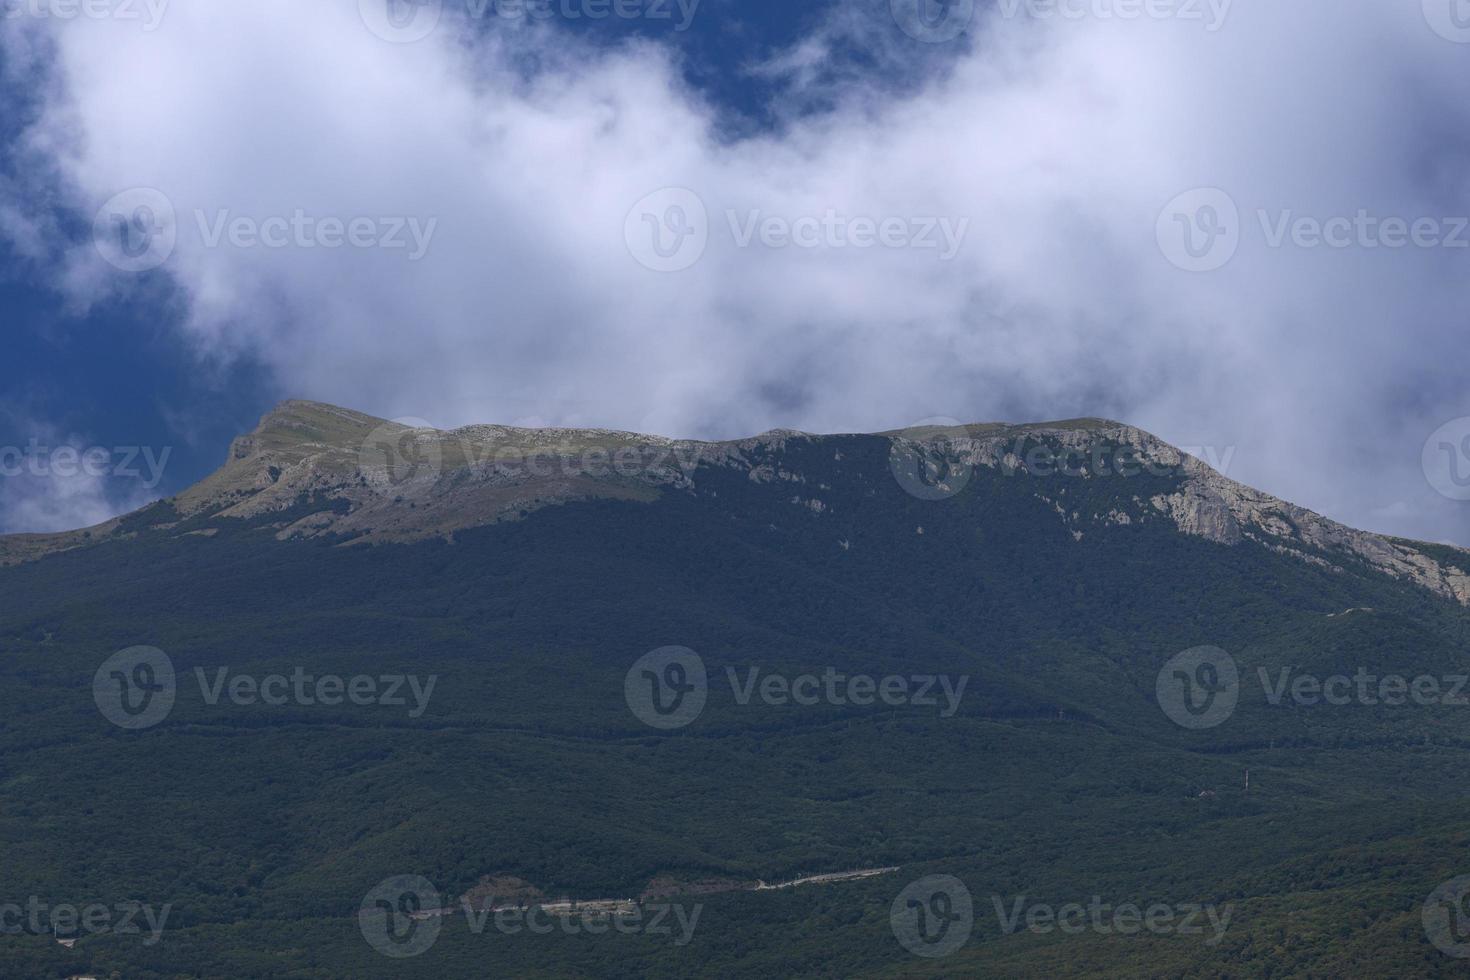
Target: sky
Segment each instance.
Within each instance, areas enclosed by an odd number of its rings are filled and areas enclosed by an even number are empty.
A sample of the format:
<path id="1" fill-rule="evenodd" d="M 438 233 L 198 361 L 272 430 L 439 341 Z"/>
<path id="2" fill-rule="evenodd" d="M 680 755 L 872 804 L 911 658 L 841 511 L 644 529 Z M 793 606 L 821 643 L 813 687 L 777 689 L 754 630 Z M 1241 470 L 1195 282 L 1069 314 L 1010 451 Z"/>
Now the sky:
<path id="1" fill-rule="evenodd" d="M 182 489 L 222 463 L 230 441 L 283 397 L 307 398 L 448 427 L 476 422 L 613 428 L 722 439 L 783 427 L 823 432 L 888 430 L 932 419 L 1015 422 L 1091 416 L 1122 419 L 1192 451 L 1236 479 L 1360 528 L 1470 546 L 1470 393 L 1465 382 L 1466 281 L 1470 265 L 1470 4 L 1454 0 L 359 0 L 0 0 L 0 311 L 7 368 L 0 386 L 0 533 L 81 527 Z"/>

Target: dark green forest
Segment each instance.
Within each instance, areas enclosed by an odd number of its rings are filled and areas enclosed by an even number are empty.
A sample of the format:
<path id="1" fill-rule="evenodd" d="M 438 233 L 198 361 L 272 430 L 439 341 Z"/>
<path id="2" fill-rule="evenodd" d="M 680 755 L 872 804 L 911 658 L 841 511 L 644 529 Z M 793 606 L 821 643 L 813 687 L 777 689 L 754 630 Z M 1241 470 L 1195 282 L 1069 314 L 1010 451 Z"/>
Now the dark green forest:
<path id="1" fill-rule="evenodd" d="M 713 466 L 651 503 L 582 500 L 418 544 L 276 539 L 279 524 L 329 505 L 303 498 L 297 514 L 245 521 L 206 514 L 179 523 L 166 503 L 139 514 L 107 541 L 0 572 L 0 902 L 170 906 L 163 937 L 85 933 L 71 950 L 27 929 L 0 937 L 0 975 L 7 977 L 235 978 L 488 977 L 670 978 L 1076 976 L 1234 977 L 1463 975 L 1467 966 L 1430 943 L 1420 909 L 1439 883 L 1470 872 L 1466 791 L 1470 705 L 1270 704 L 1257 670 L 1449 676 L 1469 671 L 1466 610 L 1335 554 L 1310 564 L 1247 540 L 1232 548 L 1182 534 L 1146 502 L 1176 487 L 1178 476 L 1046 477 L 981 469 L 958 496 L 929 502 L 907 494 L 890 473 L 888 439 L 845 437 L 788 441 L 779 460 L 803 485 Z M 783 881 L 806 874 L 890 866 L 899 872 L 855 882 L 672 899 L 703 907 L 689 943 L 651 934 L 473 934 L 462 916 L 447 919 L 434 946 L 416 958 L 388 959 L 366 942 L 356 916 L 366 893 L 390 875 L 423 875 L 450 902 L 488 875 L 512 875 L 570 899 L 637 896 L 654 877 Z M 1005 934 L 993 901 L 1083 902 L 1098 894 L 1111 903 L 1209 903 L 1234 909 L 1221 942 L 1188 935 Z M 725 668 L 783 674 L 945 675 L 970 678 L 956 714 L 910 705 L 738 703 Z M 428 706 L 207 703 L 194 676 L 232 674 L 434 675 Z M 1156 702 L 1156 677 L 1172 656 L 1202 644 L 1227 650 L 1241 668 L 1240 704 L 1226 723 L 1201 731 L 1176 726 Z M 708 705 L 688 727 L 659 732 L 637 719 L 623 696 L 628 669 L 649 650 L 674 645 L 695 650 L 709 669 Z M 114 653 L 137 645 L 163 649 L 178 671 L 178 700 L 164 722 L 140 731 L 111 725 L 93 700 L 94 673 Z M 932 874 L 958 877 L 974 898 L 973 933 L 956 953 L 936 960 L 913 955 L 894 937 L 889 910 L 904 886 Z M 1095 519 L 1117 510 L 1141 516 L 1126 525 Z"/>

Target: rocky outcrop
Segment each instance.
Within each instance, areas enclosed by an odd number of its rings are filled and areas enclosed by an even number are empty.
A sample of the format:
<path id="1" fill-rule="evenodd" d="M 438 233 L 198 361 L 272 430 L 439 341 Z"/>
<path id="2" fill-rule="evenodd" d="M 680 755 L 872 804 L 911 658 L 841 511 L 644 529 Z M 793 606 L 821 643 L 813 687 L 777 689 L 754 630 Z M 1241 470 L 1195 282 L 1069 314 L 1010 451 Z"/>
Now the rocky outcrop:
<path id="1" fill-rule="evenodd" d="M 1249 540 L 1302 561 L 1334 569 L 1352 560 L 1460 603 L 1470 605 L 1470 551 L 1452 548 L 1453 558 L 1436 557 L 1417 544 L 1357 530 L 1224 477 L 1212 467 L 1138 428 L 1107 420 L 1085 419 L 1070 422 L 1014 426 L 987 425 L 907 430 L 889 434 L 898 442 L 962 465 L 987 467 L 1012 474 L 1064 472 L 1083 480 L 1146 473 L 1172 478 L 1173 490 L 1151 496 L 1149 506 L 1172 521 L 1180 532 L 1232 547 Z M 1131 523 L 1147 516 L 1112 509 L 1091 519 L 1108 524 Z M 1067 524 L 1077 517 L 1058 508 Z"/>
<path id="2" fill-rule="evenodd" d="M 184 517 L 207 513 L 224 518 L 252 518 L 307 510 L 279 528 L 280 538 L 336 535 L 398 541 L 447 536 L 460 529 L 514 517 L 551 504 L 588 497 L 652 499 L 661 488 L 686 484 L 698 462 L 729 454 L 703 445 L 609 431 L 517 428 L 481 425 L 446 431 L 391 422 L 315 403 L 288 402 L 266 417 L 256 431 L 235 441 L 226 466 L 177 498 L 174 505 Z"/>
<path id="3" fill-rule="evenodd" d="M 1407 581 L 1463 604 L 1470 604 L 1470 577 L 1462 568 L 1436 560 L 1410 542 L 1401 542 L 1352 528 L 1229 479 L 1195 459 L 1186 469 L 1186 477 L 1179 493 L 1153 503 L 1172 516 L 1181 531 L 1232 546 L 1248 538 L 1304 561 L 1335 567 L 1338 562 L 1356 559 L 1376 570 Z M 1470 552 L 1461 552 L 1465 557 L 1464 568 L 1470 568 Z"/>

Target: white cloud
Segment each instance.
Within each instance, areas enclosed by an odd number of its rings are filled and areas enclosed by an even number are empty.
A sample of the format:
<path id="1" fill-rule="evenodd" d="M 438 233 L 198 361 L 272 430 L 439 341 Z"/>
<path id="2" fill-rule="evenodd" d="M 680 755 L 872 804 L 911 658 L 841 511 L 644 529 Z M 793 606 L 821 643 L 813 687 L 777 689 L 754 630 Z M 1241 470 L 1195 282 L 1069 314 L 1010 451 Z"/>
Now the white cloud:
<path id="1" fill-rule="evenodd" d="M 12 417 L 9 430 L 32 433 L 24 445 L 0 446 L 0 534 L 53 532 L 90 527 L 143 506 L 158 497 L 157 489 L 170 455 L 169 451 L 92 446 L 75 436 L 64 436 L 52 427 Z"/>
<path id="2" fill-rule="evenodd" d="M 984 19 L 951 69 L 900 90 L 821 68 L 837 37 L 855 37 L 851 19 L 760 69 L 789 75 L 794 97 L 842 94 L 835 109 L 788 120 L 779 131 L 731 142 L 660 46 L 592 50 L 546 31 L 497 29 L 473 43 L 446 26 L 418 44 L 388 45 L 363 28 L 355 2 L 216 4 L 179 0 L 153 33 L 109 21 L 32 25 L 7 41 L 35 53 L 42 33 L 54 44 L 53 97 L 29 138 L 39 174 L 88 215 L 120 190 L 143 185 L 164 191 L 178 215 L 178 244 L 164 267 L 189 294 L 191 333 L 214 350 L 257 350 L 289 391 L 385 414 L 422 416 L 444 424 L 538 416 L 557 422 L 730 436 L 782 425 L 821 430 L 882 429 L 933 415 L 1017 419 L 1090 413 L 1124 417 L 1180 444 L 1239 448 L 1230 474 L 1339 517 L 1405 533 L 1457 535 L 1464 517 L 1430 492 L 1418 465 L 1422 439 L 1445 419 L 1468 412 L 1458 380 L 1465 251 L 1268 248 L 1256 214 L 1422 216 L 1470 214 L 1463 177 L 1464 86 L 1470 51 L 1429 31 L 1418 5 L 1319 0 L 1235 6 L 1218 32 L 1189 21 Z M 194 214 L 439 219 L 427 256 L 415 264 L 401 250 L 205 247 Z M 931 250 L 738 247 L 724 214 L 969 219 L 962 251 L 946 263 Z M 1166 261 L 1155 238 L 1159 211 L 1181 191 L 1225 188 L 1240 209 L 1242 242 L 1232 262 L 1213 274 L 1186 273 Z M 665 275 L 640 267 L 623 242 L 629 208 L 665 186 L 694 189 L 711 215 L 709 247 L 689 270 Z M 71 251 L 66 287 L 89 297 L 126 279 L 85 246 Z M 857 32 L 892 59 L 935 55 L 884 24 Z M 530 50 L 542 60 L 529 76 L 514 56 Z"/>

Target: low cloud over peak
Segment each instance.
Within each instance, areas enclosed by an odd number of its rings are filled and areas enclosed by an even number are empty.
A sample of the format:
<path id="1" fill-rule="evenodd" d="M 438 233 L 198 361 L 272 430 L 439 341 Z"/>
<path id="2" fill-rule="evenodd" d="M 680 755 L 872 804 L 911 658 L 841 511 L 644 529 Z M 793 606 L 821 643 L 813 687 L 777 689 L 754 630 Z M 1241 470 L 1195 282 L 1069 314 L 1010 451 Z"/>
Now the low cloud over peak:
<path id="1" fill-rule="evenodd" d="M 0 203 L 0 231 L 25 255 L 57 255 L 55 285 L 80 304 L 109 302 L 161 277 L 182 299 L 181 331 L 206 353 L 260 357 L 285 392 L 443 424 L 528 420 L 722 438 L 783 426 L 814 431 L 886 430 L 935 416 L 982 420 L 1108 415 L 1145 427 L 1176 444 L 1233 451 L 1231 476 L 1354 524 L 1393 533 L 1466 541 L 1463 505 L 1436 491 L 1425 475 L 1425 443 L 1441 424 L 1470 412 L 1459 375 L 1465 265 L 1470 259 L 1463 163 L 1470 47 L 1417 4 L 1154 4 L 1132 19 L 1124 2 L 984 5 L 958 36 L 894 21 L 887 3 L 852 9 L 756 72 L 796 106 L 778 126 L 732 140 L 719 107 L 691 84 L 657 28 L 628 43 L 601 44 L 550 19 L 473 19 L 473 6 L 437 4 L 440 20 L 417 40 L 422 20 L 377 20 L 371 3 L 342 0 L 306 5 L 264 0 L 250 5 L 168 3 L 157 19 L 16 17 L 5 39 L 7 61 L 44 71 L 44 94 Z M 914 65 L 910 73 L 852 69 L 855 37 L 879 65 Z M 695 7 L 689 30 L 719 30 L 725 6 Z"/>

